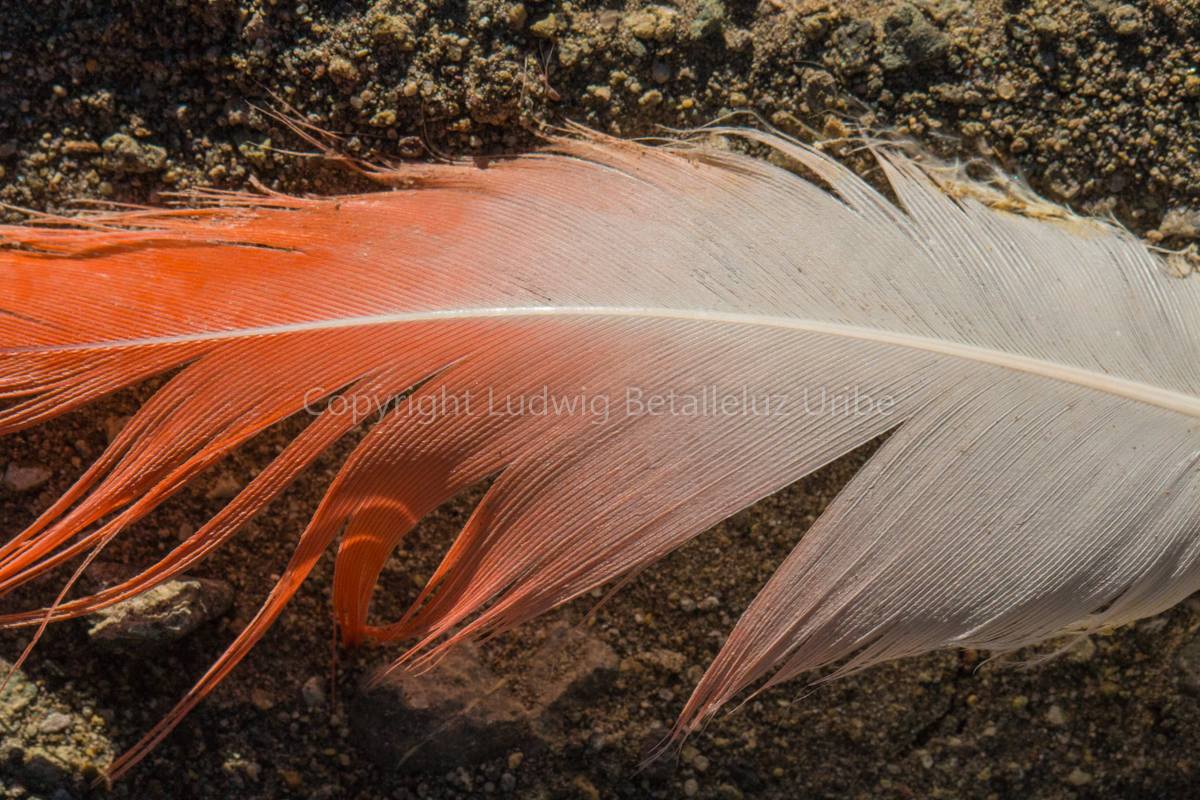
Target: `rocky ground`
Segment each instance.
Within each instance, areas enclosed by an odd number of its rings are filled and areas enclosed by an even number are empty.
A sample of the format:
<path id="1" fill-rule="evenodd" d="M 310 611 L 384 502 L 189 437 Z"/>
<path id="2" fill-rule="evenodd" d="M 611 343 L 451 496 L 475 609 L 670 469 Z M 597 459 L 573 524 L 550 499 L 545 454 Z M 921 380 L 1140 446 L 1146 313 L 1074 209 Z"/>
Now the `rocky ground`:
<path id="1" fill-rule="evenodd" d="M 80 199 L 157 204 L 169 193 L 203 187 L 334 193 L 371 188 L 334 161 L 283 152 L 312 149 L 262 110 L 274 106 L 340 135 L 347 154 L 388 161 L 513 152 L 535 147 L 540 126 L 572 121 L 625 137 L 695 126 L 736 111 L 754 112 L 788 133 L 841 135 L 851 124 L 900 132 L 947 156 L 993 162 L 1050 198 L 1084 212 L 1112 215 L 1151 241 L 1182 248 L 1200 233 L 1200 11 L 1184 0 L 825 2 L 818 0 L 611 2 L 274 3 L 267 0 L 51 0 L 16 4 L 0 22 L 0 201 L 25 208 L 68 212 Z M 1200 603 L 1190 602 L 1139 625 L 1078 644 L 1064 657 L 1018 671 L 970 651 L 911 659 L 807 690 L 799 683 L 761 694 L 693 738 L 679 756 L 636 770 L 756 591 L 866 454 L 859 452 L 739 514 L 637 578 L 586 622 L 589 597 L 446 664 L 446 679 L 405 687 L 441 713 L 439 725 L 393 710 L 394 682 L 367 693 L 360 688 L 391 651 L 339 652 L 336 678 L 330 682 L 329 560 L 323 561 L 282 620 L 232 676 L 112 792 L 127 797 L 765 797 L 1195 797 L 1200 739 Z M 88 778 L 160 719 L 254 612 L 352 440 L 341 444 L 195 574 L 228 586 L 233 607 L 175 641 L 101 646 L 84 623 L 55 625 L 0 698 L 0 794 L 63 799 L 85 795 Z M 153 388 L 153 382 L 0 443 L 0 532 L 15 532 L 70 485 Z M 106 556 L 113 564 L 144 563 L 193 531 L 271 458 L 304 419 L 260 436 L 145 522 Z M 414 598 L 481 489 L 436 511 L 386 567 L 376 611 L 388 619 Z M 0 633 L 0 656 L 15 659 L 28 632 Z M 55 591 L 45 582 L 12 603 Z"/>

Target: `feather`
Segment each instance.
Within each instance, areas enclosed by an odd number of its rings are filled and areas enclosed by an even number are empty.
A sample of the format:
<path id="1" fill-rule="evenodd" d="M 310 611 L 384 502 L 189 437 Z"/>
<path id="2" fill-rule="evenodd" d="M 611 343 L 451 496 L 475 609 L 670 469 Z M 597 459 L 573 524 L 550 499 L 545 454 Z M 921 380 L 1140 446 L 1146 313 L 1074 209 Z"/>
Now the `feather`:
<path id="1" fill-rule="evenodd" d="M 1200 284 L 1165 276 L 1161 261 L 1124 230 L 1064 214 L 1030 218 L 993 209 L 968 192 L 949 192 L 908 156 L 884 147 L 875 154 L 892 200 L 820 151 L 768 133 L 722 129 L 797 162 L 808 180 L 753 157 L 686 142 L 655 148 L 591 136 L 556 139 L 545 152 L 486 165 L 440 164 L 384 174 L 396 191 L 336 198 L 226 197 L 215 208 L 103 213 L 57 226 L 0 228 L 0 432 L 22 429 L 152 375 L 184 366 L 143 408 L 71 490 L 0 549 L 0 593 L 97 551 L 199 473 L 265 427 L 340 393 L 322 414 L 229 504 L 165 558 L 120 586 L 0 619 L 3 625 L 45 625 L 126 599 L 186 569 L 229 537 L 363 417 L 355 410 L 389 408 L 342 467 L 263 608 L 176 709 L 110 770 L 116 776 L 138 760 L 243 657 L 277 617 L 324 550 L 341 534 L 334 579 L 335 614 L 345 643 L 408 638 L 427 660 L 459 640 L 505 630 L 572 598 L 643 568 L 725 517 L 885 432 L 891 436 L 813 526 L 743 616 L 688 702 L 675 732 L 685 733 L 781 663 L 768 685 L 843 659 L 843 671 L 944 647 L 1010 650 L 1062 633 L 1120 624 L 1166 609 L 1200 587 Z M 385 625 L 368 622 L 368 600 L 386 558 L 419 519 L 455 493 L 492 475 L 494 482 L 410 611 Z"/>

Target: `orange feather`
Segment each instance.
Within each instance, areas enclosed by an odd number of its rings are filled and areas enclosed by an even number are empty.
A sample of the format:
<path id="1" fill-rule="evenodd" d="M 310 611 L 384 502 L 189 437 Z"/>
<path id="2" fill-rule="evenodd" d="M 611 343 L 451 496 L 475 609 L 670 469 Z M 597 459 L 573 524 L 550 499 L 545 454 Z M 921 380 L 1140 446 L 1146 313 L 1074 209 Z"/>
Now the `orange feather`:
<path id="1" fill-rule="evenodd" d="M 943 646 L 1012 649 L 1063 631 L 1129 621 L 1169 606 L 1200 586 L 1193 542 L 1197 535 L 1200 291 L 1161 276 L 1158 261 L 1127 233 L 1080 219 L 1030 220 L 991 210 L 967 195 L 952 199 L 903 156 L 878 154 L 899 206 L 817 151 L 764 133 L 727 131 L 770 145 L 816 174 L 819 186 L 745 155 L 683 144 L 656 149 L 608 140 L 556 140 L 549 152 L 487 165 L 449 164 L 387 174 L 397 191 L 328 199 L 224 196 L 214 208 L 100 214 L 50 225 L 0 228 L 0 424 L 0 434 L 27 427 L 148 377 L 181 367 L 65 495 L 0 548 L 0 595 L 60 565 L 85 566 L 106 544 L 205 469 L 263 429 L 338 392 L 348 408 L 391 408 L 344 464 L 262 609 L 181 703 L 109 771 L 116 777 L 142 757 L 255 645 L 340 531 L 333 604 L 344 642 L 416 638 L 414 651 L 508 628 L 654 561 L 729 514 L 885 432 L 897 431 L 809 533 L 747 612 L 688 704 L 676 732 L 684 732 L 785 658 L 773 681 L 853 655 L 848 669 Z M 95 594 L 0 618 L 0 626 L 39 625 L 88 613 L 140 593 L 197 563 L 268 503 L 362 417 L 325 412 L 196 534 L 131 580 Z M 496 480 L 410 611 L 388 625 L 369 625 L 367 605 L 384 561 L 418 520 L 456 492 L 495 474 Z M 854 386 L 854 408 L 800 414 L 798 394 Z M 519 413 L 491 413 L 490 397 L 530 399 Z M 772 413 L 747 398 L 790 398 L 796 413 Z M 412 413 L 428 401 L 444 404 L 436 414 Z"/>

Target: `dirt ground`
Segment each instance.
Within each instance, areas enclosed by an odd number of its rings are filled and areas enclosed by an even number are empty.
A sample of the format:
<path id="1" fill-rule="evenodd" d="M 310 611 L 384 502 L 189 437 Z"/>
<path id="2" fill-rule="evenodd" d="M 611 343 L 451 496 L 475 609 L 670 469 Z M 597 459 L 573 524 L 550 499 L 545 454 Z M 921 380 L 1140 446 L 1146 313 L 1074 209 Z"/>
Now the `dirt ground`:
<path id="1" fill-rule="evenodd" d="M 1200 10 L 1185 0 L 1055 0 L 868 2 L 685 0 L 674 2 L 272 2 L 268 0 L 33 0 L 13 4 L 0 21 L 0 202 L 25 208 L 69 212 L 81 199 L 154 204 L 191 188 L 249 189 L 254 183 L 286 193 L 342 193 L 373 188 L 334 161 L 283 152 L 312 149 L 262 110 L 277 107 L 341 136 L 345 153 L 390 162 L 517 152 L 536 147 L 540 126 L 572 121 L 620 136 L 654 135 L 746 110 L 797 136 L 810 129 L 836 135 L 851 124 L 905 135 L 950 158 L 987 160 L 1080 212 L 1113 216 L 1152 242 L 1181 247 L 1200 237 Z M 362 679 L 394 652 L 377 647 L 339 657 L 335 702 L 310 702 L 331 671 L 330 558 L 324 559 L 283 618 L 239 668 L 142 764 L 110 791 L 117 797 L 406 797 L 995 798 L 1171 798 L 1199 796 L 1200 601 L 1084 643 L 1050 662 L 1017 670 L 967 650 L 904 660 L 808 690 L 801 682 L 763 693 L 690 740 L 678 762 L 637 772 L 643 748 L 673 722 L 694 683 L 758 588 L 868 454 L 860 451 L 744 511 L 637 577 L 582 628 L 614 651 L 621 667 L 609 694 L 577 708 L 549 743 L 448 770 L 421 772 L 372 763 L 357 745 L 346 708 Z M 0 797 L 81 798 L 91 775 L 135 741 L 181 696 L 258 608 L 332 476 L 357 439 L 352 434 L 194 574 L 225 580 L 236 589 L 233 610 L 182 641 L 142 658 L 110 654 L 89 642 L 83 624 L 54 625 L 0 705 Z M 0 536 L 15 533 L 66 489 L 106 444 L 107 432 L 149 396 L 161 378 L 45 425 L 0 440 L 0 475 L 11 464 L 45 470 L 49 479 L 29 492 L 0 489 Z M 209 517 L 305 423 L 296 419 L 258 437 L 138 526 L 107 557 L 143 565 Z M 375 611 L 390 619 L 412 599 L 482 492 L 477 488 L 426 519 L 385 571 Z M 525 657 L 562 623 L 578 624 L 596 600 L 583 598 L 482 648 L 482 659 L 519 685 Z M 0 633 L 0 658 L 15 659 L 29 633 Z M 46 582 L 15 601 L 57 588 Z"/>

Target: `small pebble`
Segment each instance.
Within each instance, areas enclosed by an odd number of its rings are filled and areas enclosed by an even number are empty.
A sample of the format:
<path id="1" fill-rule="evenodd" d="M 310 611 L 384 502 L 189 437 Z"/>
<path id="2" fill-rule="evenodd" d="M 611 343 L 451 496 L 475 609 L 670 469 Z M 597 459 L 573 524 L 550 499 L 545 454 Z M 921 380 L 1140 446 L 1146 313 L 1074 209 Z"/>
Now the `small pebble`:
<path id="1" fill-rule="evenodd" d="M 243 483 L 229 473 L 223 473 L 218 478 L 216 482 L 206 495 L 206 499 L 213 500 L 229 499 L 237 495 L 243 487 Z"/>
<path id="2" fill-rule="evenodd" d="M 259 709 L 263 711 L 269 710 L 275 705 L 274 701 L 269 692 L 259 687 L 255 687 L 251 692 L 251 702 Z"/>
<path id="3" fill-rule="evenodd" d="M 1144 30 L 1144 22 L 1141 12 L 1134 6 L 1130 4 L 1124 4 L 1114 9 L 1110 14 L 1109 21 L 1118 35 L 1123 36 L 1137 36 L 1142 34 Z"/>
<path id="4" fill-rule="evenodd" d="M 323 679 L 314 675 L 304 683 L 301 689 L 302 696 L 307 707 L 312 710 L 324 707 L 326 703 L 326 698 Z"/>
<path id="5" fill-rule="evenodd" d="M 27 492 L 39 487 L 47 482 L 52 476 L 51 472 L 39 466 L 22 467 L 15 464 L 9 464 L 4 476 L 4 483 L 12 490 L 18 492 Z"/>
<path id="6" fill-rule="evenodd" d="M 39 726 L 38 731 L 44 734 L 49 734 L 58 733 L 66 729 L 71 726 L 72 720 L 70 716 L 58 712 L 54 712 L 47 716 Z"/>

